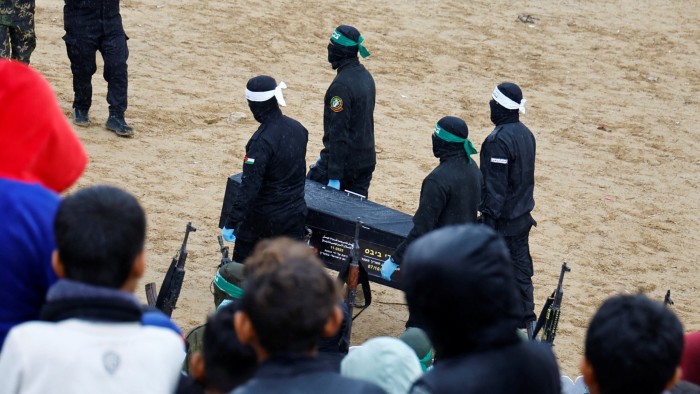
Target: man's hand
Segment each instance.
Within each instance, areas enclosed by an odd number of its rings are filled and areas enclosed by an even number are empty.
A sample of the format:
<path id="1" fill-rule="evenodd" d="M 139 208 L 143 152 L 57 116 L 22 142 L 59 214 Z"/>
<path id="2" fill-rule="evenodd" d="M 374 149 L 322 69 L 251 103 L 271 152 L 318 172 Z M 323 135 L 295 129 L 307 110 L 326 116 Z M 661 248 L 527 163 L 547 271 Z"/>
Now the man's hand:
<path id="1" fill-rule="evenodd" d="M 331 187 L 337 190 L 341 189 L 340 188 L 340 181 L 336 179 L 329 179 L 327 186 Z"/>
<path id="2" fill-rule="evenodd" d="M 235 237 L 234 233 L 234 229 L 228 229 L 224 226 L 222 229 L 222 235 L 223 239 L 229 242 L 235 242 L 236 237 Z"/>
<path id="3" fill-rule="evenodd" d="M 398 264 L 395 263 L 391 257 L 390 257 L 384 261 L 381 267 L 381 276 L 386 280 L 391 281 L 391 277 L 392 275 L 398 267 Z"/>

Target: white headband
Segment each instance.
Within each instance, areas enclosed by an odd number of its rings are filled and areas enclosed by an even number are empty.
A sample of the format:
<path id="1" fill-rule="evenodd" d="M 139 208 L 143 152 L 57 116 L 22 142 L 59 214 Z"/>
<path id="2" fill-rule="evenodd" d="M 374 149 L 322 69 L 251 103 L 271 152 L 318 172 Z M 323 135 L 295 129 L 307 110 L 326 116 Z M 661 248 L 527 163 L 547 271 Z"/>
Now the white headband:
<path id="1" fill-rule="evenodd" d="M 522 114 L 526 113 L 525 105 L 527 100 L 523 98 L 520 103 L 515 102 L 504 94 L 496 87 L 492 94 L 492 98 L 498 103 L 504 107 L 508 109 L 513 110 L 518 109 Z"/>
<path id="2" fill-rule="evenodd" d="M 251 101 L 258 102 L 263 102 L 275 97 L 278 103 L 282 106 L 287 106 L 283 96 L 282 89 L 286 89 L 287 85 L 283 82 L 279 82 L 281 83 L 273 90 L 262 92 L 254 92 L 246 89 L 246 98 Z"/>

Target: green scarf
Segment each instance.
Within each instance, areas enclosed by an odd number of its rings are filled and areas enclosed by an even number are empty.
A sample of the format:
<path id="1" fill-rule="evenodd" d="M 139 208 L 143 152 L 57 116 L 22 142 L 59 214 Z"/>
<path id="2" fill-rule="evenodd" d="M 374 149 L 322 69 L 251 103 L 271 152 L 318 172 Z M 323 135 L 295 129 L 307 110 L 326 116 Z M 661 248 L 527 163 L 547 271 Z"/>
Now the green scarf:
<path id="1" fill-rule="evenodd" d="M 360 55 L 364 58 L 370 56 L 370 52 L 362 45 L 364 39 L 361 34 L 357 42 L 356 42 L 348 38 L 341 33 L 336 30 L 335 29 L 330 38 L 331 41 L 340 45 L 345 46 L 358 46 L 359 51 Z"/>
<path id="2" fill-rule="evenodd" d="M 234 284 L 229 282 L 224 278 L 217 272 L 213 281 L 216 286 L 221 290 L 230 296 L 236 299 L 241 299 L 243 296 L 243 289 L 242 289 Z"/>
<path id="3" fill-rule="evenodd" d="M 436 123 L 434 134 L 439 138 L 447 142 L 464 143 L 464 148 L 468 156 L 478 153 L 472 142 L 466 138 L 461 138 L 451 133 L 444 129 Z"/>

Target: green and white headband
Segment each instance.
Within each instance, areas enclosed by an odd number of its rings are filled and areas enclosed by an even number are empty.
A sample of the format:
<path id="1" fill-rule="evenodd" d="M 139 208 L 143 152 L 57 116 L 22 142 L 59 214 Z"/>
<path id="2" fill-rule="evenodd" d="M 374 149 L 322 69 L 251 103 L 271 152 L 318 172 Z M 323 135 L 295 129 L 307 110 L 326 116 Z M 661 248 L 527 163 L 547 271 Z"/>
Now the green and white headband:
<path id="1" fill-rule="evenodd" d="M 472 142 L 467 138 L 462 138 L 455 135 L 446 130 L 436 123 L 434 134 L 439 138 L 447 142 L 462 143 L 464 144 L 464 148 L 468 156 L 478 153 Z"/>
<path id="2" fill-rule="evenodd" d="M 348 47 L 349 46 L 358 46 L 359 54 L 364 58 L 370 56 L 370 52 L 362 45 L 364 39 L 361 34 L 357 42 L 350 39 L 345 36 L 337 30 L 333 30 L 335 31 L 331 35 L 330 40 L 335 43 L 339 44 L 339 45 Z"/>

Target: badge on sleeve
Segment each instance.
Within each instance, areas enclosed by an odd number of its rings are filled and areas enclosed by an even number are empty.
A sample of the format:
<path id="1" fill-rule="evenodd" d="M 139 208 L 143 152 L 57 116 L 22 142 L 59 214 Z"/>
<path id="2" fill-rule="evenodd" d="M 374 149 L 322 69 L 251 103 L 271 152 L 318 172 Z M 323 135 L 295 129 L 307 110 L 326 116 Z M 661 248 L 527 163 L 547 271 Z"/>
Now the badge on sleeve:
<path id="1" fill-rule="evenodd" d="M 335 96 L 333 97 L 332 97 L 329 104 L 330 108 L 333 112 L 341 112 L 343 109 L 343 101 L 339 96 Z"/>
<path id="2" fill-rule="evenodd" d="M 508 159 L 506 158 L 500 158 L 492 157 L 490 161 L 492 162 L 490 163 L 503 164 L 508 164 Z"/>
<path id="3" fill-rule="evenodd" d="M 244 158 L 244 164 L 250 164 L 250 165 L 254 164 L 255 160 L 254 158 L 248 157 L 247 154 Z"/>

